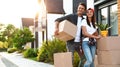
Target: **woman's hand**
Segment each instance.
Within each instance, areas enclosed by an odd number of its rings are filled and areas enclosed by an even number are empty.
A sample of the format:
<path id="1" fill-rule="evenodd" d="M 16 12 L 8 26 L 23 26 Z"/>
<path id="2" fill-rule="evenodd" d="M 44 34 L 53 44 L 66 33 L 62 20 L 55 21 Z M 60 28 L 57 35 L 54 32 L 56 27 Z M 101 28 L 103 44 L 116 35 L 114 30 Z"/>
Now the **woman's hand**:
<path id="1" fill-rule="evenodd" d="M 101 38 L 101 36 L 99 35 L 94 38 L 97 39 L 97 40 Z"/>

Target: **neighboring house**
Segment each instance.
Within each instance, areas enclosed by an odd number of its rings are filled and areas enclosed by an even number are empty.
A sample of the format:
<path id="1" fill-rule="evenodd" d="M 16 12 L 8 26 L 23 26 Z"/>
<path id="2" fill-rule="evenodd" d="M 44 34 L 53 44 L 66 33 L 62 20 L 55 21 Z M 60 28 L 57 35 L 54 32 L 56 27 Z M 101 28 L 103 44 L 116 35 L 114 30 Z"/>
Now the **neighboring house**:
<path id="1" fill-rule="evenodd" d="M 119 24 L 120 20 L 120 0 L 94 0 L 95 11 L 97 19 L 97 22 L 106 23 L 110 24 L 108 25 L 113 25 L 111 29 L 109 29 L 109 36 L 116 36 L 120 35 L 120 22 Z"/>
<path id="2" fill-rule="evenodd" d="M 34 19 L 32 18 L 22 18 L 22 26 L 25 27 L 34 26 Z"/>
<path id="3" fill-rule="evenodd" d="M 26 27 L 30 29 L 34 36 L 34 18 L 23 18 L 21 19 L 22 21 L 22 26 L 23 28 Z M 39 44 L 36 44 L 36 41 L 38 41 L 37 37 L 35 42 L 27 43 L 27 46 L 34 48 L 34 47 Z"/>

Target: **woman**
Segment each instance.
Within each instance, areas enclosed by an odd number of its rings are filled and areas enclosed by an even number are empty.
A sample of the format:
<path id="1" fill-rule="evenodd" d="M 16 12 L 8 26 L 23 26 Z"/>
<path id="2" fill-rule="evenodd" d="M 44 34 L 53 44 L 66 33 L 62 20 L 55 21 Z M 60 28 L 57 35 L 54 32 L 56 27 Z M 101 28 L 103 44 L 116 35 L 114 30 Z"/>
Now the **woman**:
<path id="1" fill-rule="evenodd" d="M 95 40 L 100 38 L 100 36 L 98 36 L 97 27 L 95 25 L 95 21 L 94 10 L 91 8 L 89 8 L 86 13 L 87 17 L 85 18 L 87 19 L 82 22 L 82 33 L 84 37 L 83 40 L 82 44 L 82 48 L 84 52 L 85 58 L 86 56 L 86 61 L 84 65 L 84 67 L 94 67 L 94 60 L 96 48 L 96 43 L 97 42 L 93 43 L 93 45 L 90 45 L 89 43 L 89 39 L 92 38 L 93 38 L 94 41 L 97 41 Z"/>

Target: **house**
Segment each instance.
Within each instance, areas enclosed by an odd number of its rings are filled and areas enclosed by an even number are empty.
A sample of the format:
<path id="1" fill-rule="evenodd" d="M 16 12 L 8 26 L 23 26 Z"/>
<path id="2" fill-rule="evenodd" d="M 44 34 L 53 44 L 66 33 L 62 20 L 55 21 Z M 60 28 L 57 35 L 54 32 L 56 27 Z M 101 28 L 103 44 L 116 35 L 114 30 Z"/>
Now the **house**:
<path id="1" fill-rule="evenodd" d="M 94 4 L 96 16 L 97 22 L 108 23 L 108 24 L 113 26 L 111 27 L 113 28 L 109 29 L 109 36 L 116 36 L 120 35 L 120 22 L 119 24 L 120 20 L 120 0 L 94 0 Z"/>

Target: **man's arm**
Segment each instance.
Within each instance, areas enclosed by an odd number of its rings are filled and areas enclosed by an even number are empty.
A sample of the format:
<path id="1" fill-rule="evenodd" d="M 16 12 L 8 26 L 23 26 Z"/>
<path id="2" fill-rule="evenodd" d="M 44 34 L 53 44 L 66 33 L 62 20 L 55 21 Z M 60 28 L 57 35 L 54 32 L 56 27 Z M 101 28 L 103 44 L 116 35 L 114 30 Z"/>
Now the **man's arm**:
<path id="1" fill-rule="evenodd" d="M 65 16 L 64 16 L 56 19 L 55 22 L 55 28 L 54 35 L 58 35 L 59 29 L 59 23 L 64 20 L 70 20 L 72 15 L 74 14 L 70 14 Z"/>
<path id="2" fill-rule="evenodd" d="M 69 21 L 74 18 L 74 14 L 68 14 L 70 15 L 63 16 L 59 18 L 56 19 L 55 22 L 57 21 L 60 22 L 64 20 L 68 20 Z"/>
<path id="3" fill-rule="evenodd" d="M 54 35 L 58 35 L 59 29 L 59 22 L 57 21 L 55 21 L 55 28 Z"/>

